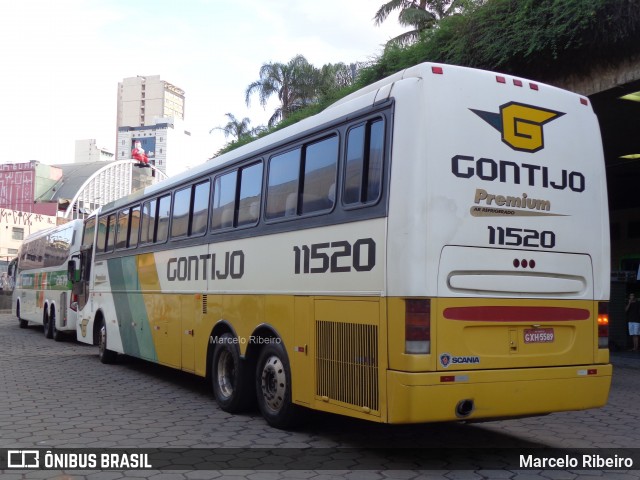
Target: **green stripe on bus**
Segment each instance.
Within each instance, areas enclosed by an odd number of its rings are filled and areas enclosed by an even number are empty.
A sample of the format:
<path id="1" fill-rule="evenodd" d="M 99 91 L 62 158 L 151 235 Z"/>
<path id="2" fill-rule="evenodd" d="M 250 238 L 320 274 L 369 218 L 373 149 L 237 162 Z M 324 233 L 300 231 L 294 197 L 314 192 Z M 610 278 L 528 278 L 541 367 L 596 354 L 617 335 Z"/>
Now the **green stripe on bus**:
<path id="1" fill-rule="evenodd" d="M 157 354 L 153 340 L 150 324 L 142 296 L 139 294 L 140 288 L 135 256 L 108 260 L 108 267 L 116 312 L 124 353 L 157 362 Z"/>

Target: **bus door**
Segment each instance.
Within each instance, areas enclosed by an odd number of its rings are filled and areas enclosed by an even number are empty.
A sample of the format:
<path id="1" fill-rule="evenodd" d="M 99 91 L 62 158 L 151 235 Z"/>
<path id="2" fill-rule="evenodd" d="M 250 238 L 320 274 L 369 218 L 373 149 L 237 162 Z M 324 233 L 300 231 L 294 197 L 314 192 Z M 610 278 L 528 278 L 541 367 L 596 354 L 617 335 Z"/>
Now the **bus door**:
<path id="1" fill-rule="evenodd" d="M 184 371 L 195 372 L 195 351 L 194 353 L 195 344 L 194 340 L 196 324 L 196 316 L 202 316 L 202 294 L 195 295 L 180 295 L 181 311 L 181 344 L 181 366 Z"/>
<path id="2" fill-rule="evenodd" d="M 87 248 L 80 251 L 79 258 L 79 272 L 74 276 L 72 273 L 70 267 L 70 275 L 72 283 L 72 293 L 77 304 L 77 310 L 82 311 L 88 302 L 89 294 L 89 283 L 91 271 L 92 255 L 92 248 Z M 74 262 L 72 259 L 70 263 Z"/>

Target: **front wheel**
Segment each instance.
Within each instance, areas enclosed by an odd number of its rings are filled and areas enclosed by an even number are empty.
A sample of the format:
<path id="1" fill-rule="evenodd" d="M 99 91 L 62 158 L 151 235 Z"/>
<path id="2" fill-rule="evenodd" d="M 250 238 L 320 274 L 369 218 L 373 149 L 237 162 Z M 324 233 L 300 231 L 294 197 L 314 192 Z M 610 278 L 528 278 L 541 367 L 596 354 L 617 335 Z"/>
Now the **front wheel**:
<path id="1" fill-rule="evenodd" d="M 265 346 L 262 350 L 257 364 L 256 379 L 257 401 L 261 413 L 269 425 L 282 429 L 294 427 L 300 420 L 300 407 L 292 403 L 291 396 L 291 376 L 288 358 L 286 352 L 280 343 L 272 343 Z"/>
<path id="2" fill-rule="evenodd" d="M 114 363 L 117 357 L 117 352 L 112 351 L 107 349 L 107 331 L 105 322 L 101 321 L 98 332 L 98 352 L 99 358 L 101 363 L 106 364 Z"/>
<path id="3" fill-rule="evenodd" d="M 251 379 L 245 363 L 240 357 L 240 353 L 234 335 L 226 333 L 216 339 L 212 362 L 211 374 L 214 398 L 222 410 L 231 413 L 236 413 L 248 408 L 254 397 Z"/>

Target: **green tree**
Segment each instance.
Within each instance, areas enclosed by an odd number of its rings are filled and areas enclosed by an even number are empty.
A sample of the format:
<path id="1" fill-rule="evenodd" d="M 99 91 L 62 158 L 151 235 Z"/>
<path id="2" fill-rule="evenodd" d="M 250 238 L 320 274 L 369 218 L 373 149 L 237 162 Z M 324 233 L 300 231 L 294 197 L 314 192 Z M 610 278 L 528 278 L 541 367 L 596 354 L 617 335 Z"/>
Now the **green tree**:
<path id="1" fill-rule="evenodd" d="M 232 113 L 225 113 L 229 121 L 224 127 L 215 127 L 208 132 L 211 133 L 215 130 L 220 130 L 224 132 L 225 138 L 232 136 L 237 140 L 254 134 L 254 130 L 249 127 L 250 119 L 246 117 L 239 121 Z"/>
<path id="2" fill-rule="evenodd" d="M 391 0 L 381 6 L 374 17 L 375 26 L 383 23 L 393 11 L 399 10 L 398 20 L 401 25 L 413 29 L 390 40 L 390 43 L 401 44 L 407 44 L 415 42 L 423 31 L 436 27 L 440 19 L 459 13 L 465 13 L 483 4 L 487 0 Z"/>
<path id="3" fill-rule="evenodd" d="M 290 117 L 292 113 L 302 108 L 317 104 L 340 89 L 353 85 L 357 70 L 357 64 L 347 65 L 343 63 L 327 64 L 319 68 L 314 67 L 302 55 L 298 55 L 286 63 L 269 63 L 263 64 L 260 70 L 260 78 L 248 86 L 246 90 L 246 102 L 248 106 L 253 94 L 257 92 L 260 104 L 264 107 L 271 96 L 277 95 L 280 105 L 268 121 L 268 126 L 273 127 L 277 123 Z"/>
<path id="4" fill-rule="evenodd" d="M 277 62 L 263 64 L 259 73 L 259 79 L 248 86 L 245 93 L 246 105 L 250 105 L 251 96 L 256 92 L 261 106 L 265 107 L 270 97 L 275 94 L 278 98 L 280 105 L 268 121 L 268 127 L 274 126 L 280 119 L 285 119 L 296 109 L 308 104 L 312 101 L 315 90 L 315 70 L 302 55 L 297 55 L 286 64 Z"/>

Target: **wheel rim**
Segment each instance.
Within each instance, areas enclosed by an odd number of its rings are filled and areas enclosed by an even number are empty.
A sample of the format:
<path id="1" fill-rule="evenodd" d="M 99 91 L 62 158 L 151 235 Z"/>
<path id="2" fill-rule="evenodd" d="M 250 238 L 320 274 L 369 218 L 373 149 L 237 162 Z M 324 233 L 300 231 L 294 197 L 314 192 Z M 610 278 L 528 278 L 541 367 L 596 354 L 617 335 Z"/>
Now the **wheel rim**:
<path id="1" fill-rule="evenodd" d="M 231 353 L 225 350 L 226 351 L 222 351 L 218 359 L 217 368 L 217 382 L 220 393 L 224 398 L 228 398 L 232 396 L 234 392 L 234 385 L 235 365 Z"/>
<path id="2" fill-rule="evenodd" d="M 265 405 L 267 408 L 275 413 L 279 412 L 284 403 L 286 388 L 286 378 L 284 366 L 280 358 L 271 355 L 265 363 L 262 370 L 261 381 L 261 390 Z"/>
<path id="3" fill-rule="evenodd" d="M 104 355 L 104 353 L 106 350 L 106 326 L 102 325 L 99 332 L 99 351 L 100 355 Z"/>

